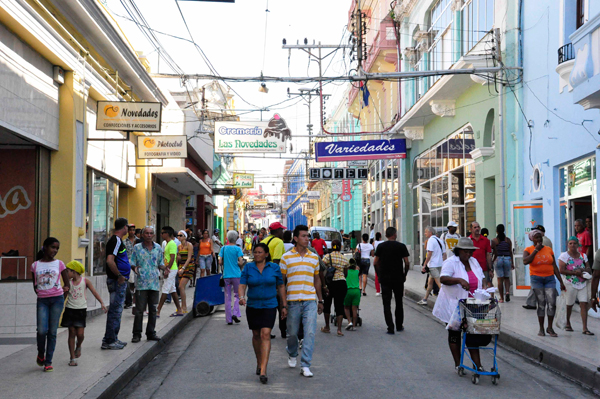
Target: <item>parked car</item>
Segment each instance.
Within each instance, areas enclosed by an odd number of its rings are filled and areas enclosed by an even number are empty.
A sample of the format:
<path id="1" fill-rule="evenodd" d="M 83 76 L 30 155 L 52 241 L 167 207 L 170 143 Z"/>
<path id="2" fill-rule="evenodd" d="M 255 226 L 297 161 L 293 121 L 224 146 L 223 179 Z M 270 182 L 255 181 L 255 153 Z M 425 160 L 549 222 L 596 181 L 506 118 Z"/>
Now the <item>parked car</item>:
<path id="1" fill-rule="evenodd" d="M 342 237 L 340 232 L 336 228 L 326 227 L 314 226 L 309 229 L 309 233 L 311 238 L 315 238 L 313 233 L 318 232 L 321 238 L 326 241 L 327 248 L 327 252 L 331 252 L 331 242 L 336 239 L 342 241 Z"/>

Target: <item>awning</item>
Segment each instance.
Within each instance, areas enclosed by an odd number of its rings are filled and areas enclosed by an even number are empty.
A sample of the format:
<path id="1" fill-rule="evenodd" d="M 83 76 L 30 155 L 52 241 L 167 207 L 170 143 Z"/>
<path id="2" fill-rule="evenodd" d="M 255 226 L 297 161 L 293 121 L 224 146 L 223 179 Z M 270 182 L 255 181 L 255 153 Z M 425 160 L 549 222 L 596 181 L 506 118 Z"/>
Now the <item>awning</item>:
<path id="1" fill-rule="evenodd" d="M 185 167 L 156 167 L 153 171 L 157 178 L 178 192 L 185 195 L 212 195 L 212 191 L 210 187 L 189 169 Z"/>
<path id="2" fill-rule="evenodd" d="M 210 209 L 214 210 L 218 209 L 218 206 L 215 205 L 209 202 L 205 202 L 205 207 L 206 209 Z"/>

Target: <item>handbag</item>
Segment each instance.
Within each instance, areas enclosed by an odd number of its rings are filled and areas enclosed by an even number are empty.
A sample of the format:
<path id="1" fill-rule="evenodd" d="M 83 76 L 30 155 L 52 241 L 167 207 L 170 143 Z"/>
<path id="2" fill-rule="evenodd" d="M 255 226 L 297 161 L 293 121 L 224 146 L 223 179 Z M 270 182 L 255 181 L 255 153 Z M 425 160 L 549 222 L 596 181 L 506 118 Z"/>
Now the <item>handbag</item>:
<path id="1" fill-rule="evenodd" d="M 332 284 L 336 269 L 332 264 L 332 260 L 331 255 L 330 253 L 329 261 L 329 265 L 326 272 L 325 276 L 325 280 L 328 287 Z"/>
<path id="2" fill-rule="evenodd" d="M 356 262 L 356 263 L 359 267 L 361 264 L 361 257 L 362 259 L 361 250 L 361 244 L 359 243 L 356 248 L 358 249 L 355 251 L 354 258 Z"/>

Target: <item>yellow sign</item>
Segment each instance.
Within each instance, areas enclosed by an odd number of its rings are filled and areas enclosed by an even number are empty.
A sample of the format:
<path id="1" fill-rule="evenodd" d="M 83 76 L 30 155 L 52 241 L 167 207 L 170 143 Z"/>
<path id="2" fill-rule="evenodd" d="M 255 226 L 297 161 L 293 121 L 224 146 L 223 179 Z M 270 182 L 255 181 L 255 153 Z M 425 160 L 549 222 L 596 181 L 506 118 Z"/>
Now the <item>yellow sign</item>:
<path id="1" fill-rule="evenodd" d="M 251 174 L 233 173 L 233 188 L 253 188 L 254 186 L 254 176 L 255 175 Z"/>
<path id="2" fill-rule="evenodd" d="M 99 101 L 98 100 L 96 130 L 124 131 L 157 132 L 161 132 L 161 119 L 162 103 L 140 102 Z"/>

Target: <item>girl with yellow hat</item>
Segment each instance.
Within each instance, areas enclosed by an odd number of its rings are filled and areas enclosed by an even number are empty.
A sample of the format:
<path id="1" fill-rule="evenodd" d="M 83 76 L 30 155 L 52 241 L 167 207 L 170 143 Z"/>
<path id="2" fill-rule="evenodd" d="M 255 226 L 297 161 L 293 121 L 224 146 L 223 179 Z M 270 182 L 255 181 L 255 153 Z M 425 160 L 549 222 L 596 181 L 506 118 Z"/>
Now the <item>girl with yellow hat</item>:
<path id="1" fill-rule="evenodd" d="M 86 287 L 100 303 L 103 311 L 107 314 L 107 309 L 104 304 L 101 297 L 88 279 L 84 277 L 85 270 L 83 266 L 80 262 L 73 260 L 66 265 L 69 280 L 71 284 L 71 288 L 68 293 L 66 304 L 62 319 L 61 326 L 68 328 L 69 333 L 68 340 L 70 359 L 69 366 L 77 366 L 77 360 L 81 355 L 81 348 L 84 337 L 84 330 L 86 326 L 87 308 L 87 302 L 85 293 Z"/>

